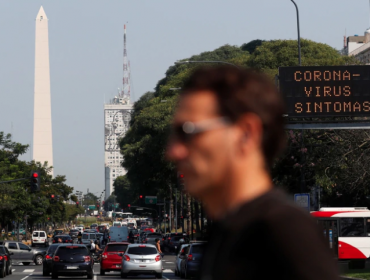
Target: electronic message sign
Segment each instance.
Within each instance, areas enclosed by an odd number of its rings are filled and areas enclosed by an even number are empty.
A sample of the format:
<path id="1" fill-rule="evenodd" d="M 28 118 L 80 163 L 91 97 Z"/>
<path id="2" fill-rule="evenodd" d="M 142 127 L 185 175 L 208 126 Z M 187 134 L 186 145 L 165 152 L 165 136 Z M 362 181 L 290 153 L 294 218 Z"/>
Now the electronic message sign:
<path id="1" fill-rule="evenodd" d="M 279 84 L 280 90 L 286 100 L 287 112 L 288 117 L 308 117 L 351 116 L 370 116 L 370 66 L 305 66 L 301 67 L 279 67 Z"/>

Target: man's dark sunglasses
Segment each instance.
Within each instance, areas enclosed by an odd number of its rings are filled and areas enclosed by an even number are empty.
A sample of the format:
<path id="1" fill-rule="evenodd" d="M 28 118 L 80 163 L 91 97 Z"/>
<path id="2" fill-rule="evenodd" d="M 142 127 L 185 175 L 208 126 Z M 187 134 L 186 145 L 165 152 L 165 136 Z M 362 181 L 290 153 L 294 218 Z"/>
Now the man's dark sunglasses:
<path id="1" fill-rule="evenodd" d="M 208 119 L 203 121 L 195 122 L 184 122 L 183 124 L 173 125 L 171 131 L 171 137 L 185 143 L 190 141 L 194 136 L 208 131 L 214 130 L 230 125 L 231 121 L 226 117 L 218 117 L 220 118 Z"/>

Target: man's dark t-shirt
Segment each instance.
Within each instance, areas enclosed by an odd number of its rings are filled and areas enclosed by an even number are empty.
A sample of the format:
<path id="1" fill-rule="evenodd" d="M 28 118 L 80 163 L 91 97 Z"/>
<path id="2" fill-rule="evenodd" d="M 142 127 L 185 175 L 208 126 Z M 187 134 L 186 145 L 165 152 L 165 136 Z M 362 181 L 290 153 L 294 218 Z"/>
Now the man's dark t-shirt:
<path id="1" fill-rule="evenodd" d="M 287 199 L 281 191 L 274 189 L 252 201 L 243 205 L 236 211 L 213 225 L 209 242 L 203 260 L 199 276 L 201 280 L 241 279 L 250 280 L 258 279 L 325 280 L 335 280 L 339 279 L 334 257 L 329 250 L 320 231 L 314 219 Z"/>

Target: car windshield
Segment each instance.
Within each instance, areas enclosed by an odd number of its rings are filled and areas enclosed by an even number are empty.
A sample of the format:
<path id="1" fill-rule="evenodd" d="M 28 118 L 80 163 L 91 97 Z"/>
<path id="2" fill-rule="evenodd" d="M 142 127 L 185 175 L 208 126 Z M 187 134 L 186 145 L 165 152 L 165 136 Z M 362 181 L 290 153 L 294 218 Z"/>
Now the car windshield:
<path id="1" fill-rule="evenodd" d="M 82 239 L 89 239 L 88 236 L 88 234 L 83 234 L 82 237 Z"/>
<path id="2" fill-rule="evenodd" d="M 49 246 L 49 247 L 47 251 L 47 254 L 53 254 L 59 246 L 58 244 L 58 246 L 53 245 Z"/>
<path id="3" fill-rule="evenodd" d="M 162 238 L 162 235 L 158 234 L 147 234 L 147 238 Z"/>
<path id="4" fill-rule="evenodd" d="M 204 248 L 204 246 L 202 245 L 194 245 L 193 247 L 192 245 L 191 252 L 193 254 L 203 254 Z"/>
<path id="5" fill-rule="evenodd" d="M 38 232 L 33 232 L 33 237 L 37 237 L 38 236 Z"/>
<path id="6" fill-rule="evenodd" d="M 125 252 L 127 248 L 128 245 L 126 244 L 108 244 L 107 246 L 107 250 L 105 251 L 110 252 Z"/>
<path id="7" fill-rule="evenodd" d="M 157 254 L 157 249 L 152 247 L 132 247 L 128 249 L 127 254 L 132 255 L 148 255 Z"/>
<path id="8" fill-rule="evenodd" d="M 182 236 L 174 236 L 176 237 L 172 237 L 171 240 L 176 241 L 181 241 L 179 240 L 183 239 L 185 238 Z"/>
<path id="9" fill-rule="evenodd" d="M 78 246 L 60 246 L 56 253 L 57 256 L 62 256 L 69 255 L 67 256 L 76 255 L 88 256 L 89 254 L 89 253 L 86 247 Z"/>

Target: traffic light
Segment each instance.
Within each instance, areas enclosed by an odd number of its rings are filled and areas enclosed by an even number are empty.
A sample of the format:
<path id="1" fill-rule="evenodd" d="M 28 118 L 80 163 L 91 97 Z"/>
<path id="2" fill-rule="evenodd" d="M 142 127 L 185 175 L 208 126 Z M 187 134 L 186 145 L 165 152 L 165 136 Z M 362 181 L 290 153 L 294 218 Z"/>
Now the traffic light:
<path id="1" fill-rule="evenodd" d="M 128 208 L 132 207 L 130 206 L 132 205 L 128 204 Z"/>
<path id="2" fill-rule="evenodd" d="M 144 197 L 141 195 L 138 197 L 141 199 Z"/>
<path id="3" fill-rule="evenodd" d="M 55 203 L 55 195 L 53 194 L 50 195 L 51 203 Z"/>
<path id="4" fill-rule="evenodd" d="M 40 190 L 40 175 L 39 171 L 31 171 L 30 184 L 31 188 L 31 192 L 36 192 Z"/>
<path id="5" fill-rule="evenodd" d="M 79 206 L 79 201 L 76 201 L 76 208 L 80 207 Z"/>
<path id="6" fill-rule="evenodd" d="M 177 176 L 178 188 L 180 189 L 184 189 L 185 184 L 184 179 L 184 174 L 183 174 L 179 172 L 178 171 Z"/>
<path id="7" fill-rule="evenodd" d="M 139 195 L 139 206 L 144 206 L 143 203 L 143 195 Z"/>

